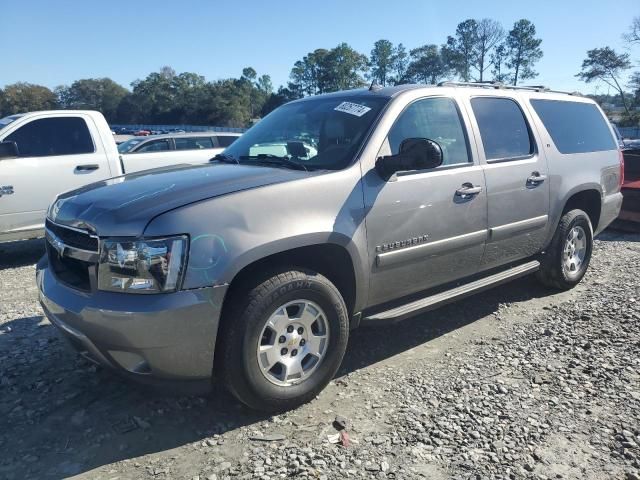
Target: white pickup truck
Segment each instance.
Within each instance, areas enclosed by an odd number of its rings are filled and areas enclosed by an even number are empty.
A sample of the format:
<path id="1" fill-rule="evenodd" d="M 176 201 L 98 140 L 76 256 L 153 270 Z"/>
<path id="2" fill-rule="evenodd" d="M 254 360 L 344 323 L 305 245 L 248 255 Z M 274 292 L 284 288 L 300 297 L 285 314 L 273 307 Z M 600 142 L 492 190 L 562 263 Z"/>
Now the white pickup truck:
<path id="1" fill-rule="evenodd" d="M 223 142 L 218 139 L 219 134 L 209 132 L 195 133 L 191 136 L 181 135 L 179 140 L 165 137 L 154 139 L 148 137 L 144 139 L 146 147 L 125 153 L 119 153 L 109 126 L 101 113 L 94 111 L 65 111 L 44 111 L 13 115 L 0 120 L 0 242 L 35 238 L 43 235 L 46 209 L 59 193 L 104 179 L 143 170 L 177 164 L 206 162 L 224 149 Z M 224 133 L 223 137 L 236 136 L 240 134 Z"/>

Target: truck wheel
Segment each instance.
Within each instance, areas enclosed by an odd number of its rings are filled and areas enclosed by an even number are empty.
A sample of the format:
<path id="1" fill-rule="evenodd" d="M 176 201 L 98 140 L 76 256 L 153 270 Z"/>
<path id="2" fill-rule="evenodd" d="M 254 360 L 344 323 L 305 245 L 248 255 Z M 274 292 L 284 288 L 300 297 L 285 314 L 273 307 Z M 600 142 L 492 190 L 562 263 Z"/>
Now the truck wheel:
<path id="1" fill-rule="evenodd" d="M 593 231 L 589 217 L 583 210 L 575 209 L 563 215 L 549 246 L 541 258 L 541 266 L 536 277 L 546 286 L 563 290 L 571 289 L 581 281 L 589 265 L 593 246 Z"/>
<path id="2" fill-rule="evenodd" d="M 346 349 L 349 331 L 347 308 L 339 291 L 328 279 L 317 273 L 300 269 L 294 269 L 276 274 L 235 298 L 236 303 L 231 305 L 228 318 L 223 318 L 222 337 L 218 343 L 219 374 L 231 392 L 242 402 L 254 409 L 269 411 L 281 411 L 290 409 L 313 399 L 332 379 L 340 365 Z"/>

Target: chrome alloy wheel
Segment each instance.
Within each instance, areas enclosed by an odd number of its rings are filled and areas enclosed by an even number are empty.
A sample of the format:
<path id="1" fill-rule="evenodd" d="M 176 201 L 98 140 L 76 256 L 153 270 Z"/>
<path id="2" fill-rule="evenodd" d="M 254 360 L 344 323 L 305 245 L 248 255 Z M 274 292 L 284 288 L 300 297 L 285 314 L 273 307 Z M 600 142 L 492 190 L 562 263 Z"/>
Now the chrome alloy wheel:
<path id="1" fill-rule="evenodd" d="M 268 319 L 259 338 L 257 348 L 257 357 L 260 370 L 267 380 L 279 386 L 291 386 L 300 383 L 311 375 L 317 368 L 323 360 L 327 352 L 329 337 L 329 325 L 327 317 L 323 310 L 315 303 L 304 299 L 289 302 L 279 307 Z"/>
<path id="2" fill-rule="evenodd" d="M 577 275 L 583 264 L 587 250 L 587 237 L 584 229 L 580 226 L 574 226 L 569 232 L 566 238 L 563 250 L 563 267 L 567 275 L 571 277 Z"/>

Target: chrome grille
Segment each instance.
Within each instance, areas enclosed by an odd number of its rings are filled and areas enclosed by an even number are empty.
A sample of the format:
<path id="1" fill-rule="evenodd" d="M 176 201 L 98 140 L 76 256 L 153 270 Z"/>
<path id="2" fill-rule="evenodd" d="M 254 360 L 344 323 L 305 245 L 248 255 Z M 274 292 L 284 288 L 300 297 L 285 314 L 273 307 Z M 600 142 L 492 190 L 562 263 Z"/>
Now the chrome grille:
<path id="1" fill-rule="evenodd" d="M 97 253 L 99 248 L 99 243 L 97 235 L 92 235 L 88 232 L 54 223 L 46 218 L 45 227 L 52 232 L 62 241 L 68 246 Z"/>

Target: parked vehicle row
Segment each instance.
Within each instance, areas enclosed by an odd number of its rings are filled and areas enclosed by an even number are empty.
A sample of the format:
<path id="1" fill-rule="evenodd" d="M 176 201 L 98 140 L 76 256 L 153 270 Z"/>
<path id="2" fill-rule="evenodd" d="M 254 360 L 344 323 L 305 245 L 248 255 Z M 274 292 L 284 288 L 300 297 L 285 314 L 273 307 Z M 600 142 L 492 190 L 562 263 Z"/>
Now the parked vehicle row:
<path id="1" fill-rule="evenodd" d="M 276 109 L 231 145 L 210 164 L 149 171 L 103 181 L 60 195 L 49 210 L 46 223 L 47 255 L 36 267 L 41 303 L 48 318 L 87 357 L 132 378 L 210 383 L 212 377 L 221 378 L 235 396 L 253 408 L 282 411 L 314 398 L 336 374 L 348 344 L 349 331 L 361 325 L 395 322 L 535 271 L 542 284 L 559 289 L 570 289 L 582 280 L 593 252 L 593 238 L 615 219 L 621 207 L 622 160 L 613 131 L 600 108 L 588 98 L 533 88 L 510 88 L 488 84 L 447 84 L 437 87 L 407 86 L 340 92 L 298 100 Z"/>
<path id="2" fill-rule="evenodd" d="M 47 208 L 59 193 L 101 180 L 143 170 L 185 163 L 205 163 L 234 141 L 240 134 L 215 132 L 145 137 L 136 137 L 116 147 L 110 128 L 102 115 L 98 112 L 65 110 L 36 112 L 10 116 L 0 120 L 0 204 L 0 242 L 38 237 L 44 235 L 44 221 Z"/>

